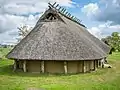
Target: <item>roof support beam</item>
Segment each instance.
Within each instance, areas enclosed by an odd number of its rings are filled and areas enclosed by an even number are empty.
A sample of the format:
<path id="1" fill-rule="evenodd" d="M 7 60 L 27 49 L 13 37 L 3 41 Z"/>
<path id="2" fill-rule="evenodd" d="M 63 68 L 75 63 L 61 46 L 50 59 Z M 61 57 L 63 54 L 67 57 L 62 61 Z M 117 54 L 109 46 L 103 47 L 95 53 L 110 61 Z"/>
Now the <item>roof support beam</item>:
<path id="1" fill-rule="evenodd" d="M 23 71 L 26 72 L 27 71 L 26 66 L 26 60 L 24 60 L 23 63 Z"/>
<path id="2" fill-rule="evenodd" d="M 67 63 L 68 62 L 64 61 L 64 73 L 67 74 L 68 72 Z"/>
<path id="3" fill-rule="evenodd" d="M 43 74 L 45 71 L 44 67 L 45 69 L 44 65 L 45 67 L 44 62 L 44 61 L 41 61 L 41 70 Z"/>

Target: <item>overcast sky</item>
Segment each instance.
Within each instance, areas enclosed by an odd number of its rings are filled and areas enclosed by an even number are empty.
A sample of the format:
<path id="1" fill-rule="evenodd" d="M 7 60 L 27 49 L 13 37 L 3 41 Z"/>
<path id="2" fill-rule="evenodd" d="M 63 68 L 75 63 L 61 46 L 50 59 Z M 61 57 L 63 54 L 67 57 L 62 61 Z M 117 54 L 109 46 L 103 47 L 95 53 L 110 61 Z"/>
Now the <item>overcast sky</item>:
<path id="1" fill-rule="evenodd" d="M 24 24 L 34 27 L 35 24 L 39 18 L 47 8 L 48 6 L 48 4 L 46 3 L 50 2 L 52 3 L 56 1 L 57 2 L 62 6 L 63 6 L 73 15 L 82 20 L 82 23 L 86 25 L 88 29 L 88 31 L 92 33 L 94 35 L 99 38 L 105 37 L 116 31 L 120 32 L 120 0 L 71 0 L 73 1 L 69 0 L 0 0 L 0 44 L 11 43 L 15 43 L 18 36 L 18 32 L 17 27 L 18 27 Z"/>

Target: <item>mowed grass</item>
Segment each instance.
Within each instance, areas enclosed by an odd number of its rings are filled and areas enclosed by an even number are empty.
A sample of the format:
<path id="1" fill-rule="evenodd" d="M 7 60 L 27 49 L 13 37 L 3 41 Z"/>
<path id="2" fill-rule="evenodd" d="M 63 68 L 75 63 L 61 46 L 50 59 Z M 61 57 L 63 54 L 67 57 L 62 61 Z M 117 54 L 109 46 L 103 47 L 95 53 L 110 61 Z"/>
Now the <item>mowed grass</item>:
<path id="1" fill-rule="evenodd" d="M 70 75 L 60 75 L 36 74 L 27 73 L 19 72 L 13 72 L 12 70 L 12 66 L 13 62 L 14 61 L 3 58 L 4 59 L 0 60 L 0 90 L 27 90 L 30 88 L 34 88 L 34 90 L 120 90 L 120 53 L 113 53 L 113 55 L 111 55 L 108 57 L 109 61 L 112 66 L 112 68 L 98 69 L 97 71 L 89 73 L 82 74 Z"/>

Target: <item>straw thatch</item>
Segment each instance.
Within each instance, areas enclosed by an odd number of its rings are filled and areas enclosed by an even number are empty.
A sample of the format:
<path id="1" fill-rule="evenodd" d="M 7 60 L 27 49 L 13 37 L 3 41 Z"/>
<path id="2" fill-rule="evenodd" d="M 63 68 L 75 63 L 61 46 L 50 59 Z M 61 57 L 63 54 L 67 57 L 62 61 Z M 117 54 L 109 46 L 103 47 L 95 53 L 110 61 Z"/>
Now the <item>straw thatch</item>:
<path id="1" fill-rule="evenodd" d="M 86 28 L 81 25 L 76 23 L 65 16 L 61 14 L 55 10 L 51 8 L 45 12 L 38 21 L 36 25 L 32 31 L 17 45 L 16 44 L 15 48 L 6 56 L 11 59 L 30 60 L 91 60 L 100 59 L 106 57 L 108 52 L 109 52 L 109 47 L 102 42 L 98 39 L 89 33 L 86 29 Z M 53 15 L 53 18 L 49 17 L 51 13 L 52 17 Z"/>

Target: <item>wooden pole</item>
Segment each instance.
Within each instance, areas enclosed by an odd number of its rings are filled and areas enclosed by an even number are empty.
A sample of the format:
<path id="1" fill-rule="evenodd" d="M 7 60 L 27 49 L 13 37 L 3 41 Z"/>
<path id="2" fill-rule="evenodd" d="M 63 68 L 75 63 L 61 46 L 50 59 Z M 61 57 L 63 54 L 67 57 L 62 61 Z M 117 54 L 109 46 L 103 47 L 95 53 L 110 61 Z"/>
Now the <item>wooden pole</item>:
<path id="1" fill-rule="evenodd" d="M 63 8 L 59 11 L 62 12 L 64 11 L 64 8 Z"/>
<path id="2" fill-rule="evenodd" d="M 89 73 L 91 70 L 91 61 L 88 61 L 89 69 Z"/>
<path id="3" fill-rule="evenodd" d="M 57 3 L 56 2 L 51 6 L 55 7 L 53 6 Z"/>
<path id="4" fill-rule="evenodd" d="M 16 71 L 17 67 L 17 62 L 18 61 L 14 60 L 13 71 Z"/>
<path id="5" fill-rule="evenodd" d="M 58 11 L 59 9 L 59 12 L 62 7 L 59 7 Z"/>
<path id="6" fill-rule="evenodd" d="M 98 67 L 100 67 L 100 60 L 98 60 Z"/>
<path id="7" fill-rule="evenodd" d="M 90 71 L 92 71 L 92 61 L 90 61 Z"/>
<path id="8" fill-rule="evenodd" d="M 23 63 L 23 71 L 26 72 L 27 71 L 26 68 L 26 60 L 24 60 Z"/>
<path id="9" fill-rule="evenodd" d="M 68 72 L 67 67 L 67 63 L 68 62 L 64 61 L 64 71 L 66 75 Z"/>
<path id="10" fill-rule="evenodd" d="M 99 67 L 98 62 L 98 60 L 96 60 L 96 67 L 98 68 Z"/>
<path id="11" fill-rule="evenodd" d="M 98 67 L 101 68 L 101 60 L 98 60 Z"/>
<path id="12" fill-rule="evenodd" d="M 58 3 L 55 8 L 56 8 L 60 5 Z"/>
<path id="13" fill-rule="evenodd" d="M 65 10 L 67 9 L 63 8 L 63 14 L 67 11 Z"/>
<path id="14" fill-rule="evenodd" d="M 44 61 L 41 61 L 41 70 L 43 74 L 45 72 L 44 65 Z"/>
<path id="15" fill-rule="evenodd" d="M 85 62 L 83 59 L 83 66 L 82 64 L 83 72 L 84 74 L 86 71 Z"/>
<path id="16" fill-rule="evenodd" d="M 94 60 L 94 70 L 96 70 L 96 60 Z"/>
<path id="17" fill-rule="evenodd" d="M 104 60 L 105 62 L 104 57 L 101 61 L 101 67 L 104 68 Z"/>
<path id="18" fill-rule="evenodd" d="M 68 12 L 66 12 L 65 14 L 67 17 Z"/>

